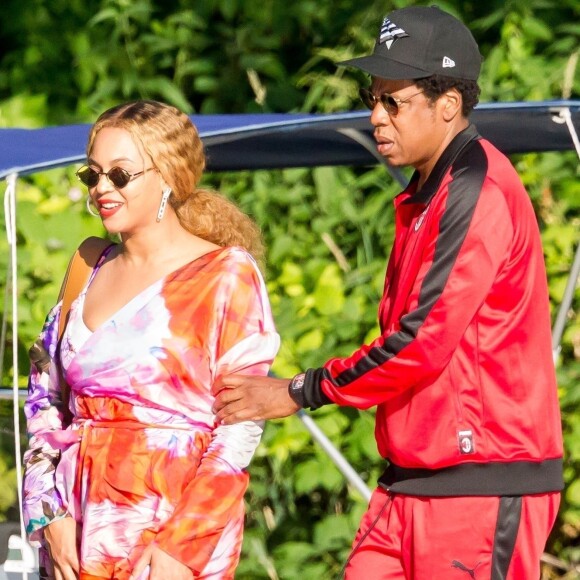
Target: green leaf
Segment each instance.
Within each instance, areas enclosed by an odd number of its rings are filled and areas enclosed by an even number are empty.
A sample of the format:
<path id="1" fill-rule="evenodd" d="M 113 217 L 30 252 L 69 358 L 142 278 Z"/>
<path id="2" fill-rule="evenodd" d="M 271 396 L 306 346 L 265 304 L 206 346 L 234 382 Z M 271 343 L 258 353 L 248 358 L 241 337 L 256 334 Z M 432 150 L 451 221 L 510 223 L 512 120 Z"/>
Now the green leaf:
<path id="1" fill-rule="evenodd" d="M 567 501 L 571 504 L 577 507 L 580 507 L 580 480 L 576 480 L 571 483 L 568 488 L 565 495 Z"/>
<path id="2" fill-rule="evenodd" d="M 553 38 L 553 31 L 547 24 L 536 18 L 528 17 L 523 20 L 522 25 L 523 32 L 534 39 L 549 41 Z"/>
<path id="3" fill-rule="evenodd" d="M 296 345 L 296 349 L 299 354 L 305 352 L 312 351 L 318 349 L 322 345 L 324 337 L 320 328 L 318 328 L 306 333 L 297 341 Z"/>
<path id="4" fill-rule="evenodd" d="M 185 113 L 189 114 L 193 112 L 193 108 L 181 90 L 172 82 L 170 80 L 163 77 L 158 77 L 142 83 L 145 90 L 150 91 L 159 95 L 161 99 L 175 106 Z"/>
<path id="5" fill-rule="evenodd" d="M 326 518 L 316 525 L 314 533 L 314 540 L 319 549 L 326 550 L 331 550 L 343 545 L 344 541 L 352 540 L 353 534 L 349 520 L 346 515 L 338 515 Z"/>
<path id="6" fill-rule="evenodd" d="M 315 306 L 318 312 L 323 315 L 331 315 L 341 312 L 345 302 L 343 279 L 340 275 L 338 266 L 334 264 L 329 264 L 324 270 L 317 283 L 314 293 L 314 300 Z"/>
<path id="7" fill-rule="evenodd" d="M 117 20 L 119 16 L 119 10 L 113 7 L 108 7 L 110 8 L 105 8 L 96 13 L 93 17 L 88 20 L 87 25 L 90 26 L 94 26 L 102 22 L 109 20 Z"/>

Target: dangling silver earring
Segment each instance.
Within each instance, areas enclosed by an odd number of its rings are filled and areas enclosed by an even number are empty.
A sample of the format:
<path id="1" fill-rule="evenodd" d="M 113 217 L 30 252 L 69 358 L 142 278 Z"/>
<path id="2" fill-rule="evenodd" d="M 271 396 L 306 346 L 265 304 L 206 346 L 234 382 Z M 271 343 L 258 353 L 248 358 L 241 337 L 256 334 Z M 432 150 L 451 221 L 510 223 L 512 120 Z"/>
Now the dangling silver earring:
<path id="1" fill-rule="evenodd" d="M 162 195 L 161 201 L 157 215 L 156 222 L 160 222 L 164 215 L 169 197 L 172 192 L 171 188 L 168 187 L 163 190 Z"/>
<path id="2" fill-rule="evenodd" d="M 100 217 L 100 214 L 93 211 L 92 200 L 90 195 L 87 195 L 86 202 L 86 207 L 89 214 L 95 217 Z"/>

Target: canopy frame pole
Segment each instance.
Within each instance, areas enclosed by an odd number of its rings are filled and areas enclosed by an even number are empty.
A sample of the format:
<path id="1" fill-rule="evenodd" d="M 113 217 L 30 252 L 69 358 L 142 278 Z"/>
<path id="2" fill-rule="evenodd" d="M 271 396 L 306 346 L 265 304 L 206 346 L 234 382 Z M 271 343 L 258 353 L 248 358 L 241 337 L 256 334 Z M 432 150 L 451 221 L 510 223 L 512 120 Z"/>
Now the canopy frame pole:
<path id="1" fill-rule="evenodd" d="M 559 355 L 561 351 L 561 342 L 564 331 L 569 310 L 573 302 L 576 284 L 580 276 L 580 240 L 579 240 L 570 272 L 568 278 L 564 294 L 555 319 L 552 332 L 552 351 L 554 363 L 558 361 Z M 558 124 L 566 124 L 580 161 L 580 140 L 573 122 L 572 115 L 569 107 L 557 107 L 549 110 L 553 113 L 552 120 Z"/>
<path id="2" fill-rule="evenodd" d="M 363 497 L 368 503 L 372 492 L 359 475 L 339 451 L 331 442 L 314 421 L 304 410 L 299 410 L 296 414 L 310 433 L 313 438 L 323 449 L 344 476 Z"/>
<path id="3" fill-rule="evenodd" d="M 23 504 L 22 489 L 22 463 L 20 439 L 20 417 L 18 373 L 18 303 L 17 252 L 16 215 L 16 186 L 18 173 L 10 173 L 6 179 L 7 185 L 4 197 L 5 225 L 8 244 L 10 248 L 9 259 L 10 278 L 12 289 L 12 354 L 13 376 L 13 411 L 15 456 L 17 487 L 17 494 L 19 505 L 19 513 L 20 535 L 23 543 L 27 543 L 22 508 Z M 28 576 L 26 569 L 22 569 L 22 578 L 26 580 Z"/>
<path id="4" fill-rule="evenodd" d="M 580 140 L 574 125 L 571 112 L 570 107 L 555 107 L 549 109 L 553 114 L 552 120 L 556 123 L 560 124 L 565 123 L 567 127 L 579 158 L 580 160 Z"/>
<path id="5" fill-rule="evenodd" d="M 577 282 L 580 277 L 580 241 L 576 247 L 575 256 L 567 282 L 563 297 L 557 313 L 552 332 L 552 347 L 554 363 L 558 360 L 561 350 L 561 341 L 566 323 L 568 313 L 573 301 Z"/>

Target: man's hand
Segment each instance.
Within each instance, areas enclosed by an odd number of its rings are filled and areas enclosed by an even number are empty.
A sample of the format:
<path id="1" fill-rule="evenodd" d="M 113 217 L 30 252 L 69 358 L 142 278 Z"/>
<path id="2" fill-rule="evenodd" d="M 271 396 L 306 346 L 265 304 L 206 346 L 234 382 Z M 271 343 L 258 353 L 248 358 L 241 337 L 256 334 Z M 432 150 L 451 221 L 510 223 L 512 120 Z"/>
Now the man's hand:
<path id="1" fill-rule="evenodd" d="M 298 411 L 300 407 L 291 398 L 288 393 L 288 385 L 291 379 L 282 379 L 259 376 L 235 375 L 229 375 L 218 378 L 212 387 L 212 391 L 216 398 L 213 409 L 219 421 L 224 424 L 231 424 L 249 420 L 261 420 L 286 417 Z"/>
<path id="2" fill-rule="evenodd" d="M 49 524 L 44 530 L 44 535 L 53 565 L 55 576 L 55 580 L 78 580 L 80 571 L 79 557 L 80 529 L 76 521 L 71 517 L 68 516 L 61 519 L 56 520 Z"/>

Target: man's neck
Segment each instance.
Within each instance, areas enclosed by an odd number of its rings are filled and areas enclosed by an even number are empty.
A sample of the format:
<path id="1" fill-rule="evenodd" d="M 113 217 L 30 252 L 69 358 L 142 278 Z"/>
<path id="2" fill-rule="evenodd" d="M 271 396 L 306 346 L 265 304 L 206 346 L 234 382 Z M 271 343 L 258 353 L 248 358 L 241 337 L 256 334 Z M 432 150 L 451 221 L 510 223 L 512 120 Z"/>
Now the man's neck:
<path id="1" fill-rule="evenodd" d="M 420 191 L 433 170 L 438 160 L 456 136 L 463 131 L 469 126 L 469 118 L 461 117 L 458 121 L 449 125 L 433 155 L 421 165 L 415 167 L 419 174 L 419 178 L 417 186 L 417 191 Z"/>

